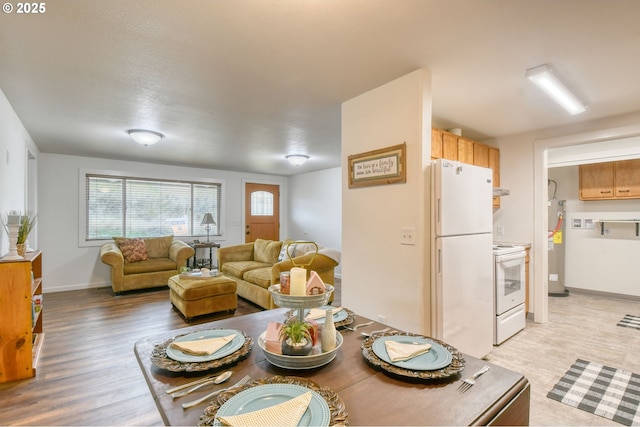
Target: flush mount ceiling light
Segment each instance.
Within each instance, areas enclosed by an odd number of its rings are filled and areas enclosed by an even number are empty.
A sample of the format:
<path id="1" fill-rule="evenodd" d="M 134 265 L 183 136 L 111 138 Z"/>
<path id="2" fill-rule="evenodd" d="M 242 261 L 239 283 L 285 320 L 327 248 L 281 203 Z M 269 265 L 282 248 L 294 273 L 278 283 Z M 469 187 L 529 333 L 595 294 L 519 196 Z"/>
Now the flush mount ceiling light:
<path id="1" fill-rule="evenodd" d="M 300 166 L 304 164 L 310 157 L 306 155 L 300 154 L 292 154 L 290 155 L 286 155 L 285 157 L 289 162 L 290 163 L 295 166 Z"/>
<path id="2" fill-rule="evenodd" d="M 156 143 L 162 139 L 164 135 L 158 132 L 147 130 L 137 129 L 127 130 L 128 135 L 136 142 L 146 147 L 147 146 L 152 145 Z"/>
<path id="3" fill-rule="evenodd" d="M 531 80 L 535 84 L 543 90 L 552 98 L 572 115 L 578 114 L 584 112 L 586 108 L 583 102 L 578 99 L 561 81 L 552 71 L 550 67 L 545 64 L 526 71 L 525 76 Z"/>

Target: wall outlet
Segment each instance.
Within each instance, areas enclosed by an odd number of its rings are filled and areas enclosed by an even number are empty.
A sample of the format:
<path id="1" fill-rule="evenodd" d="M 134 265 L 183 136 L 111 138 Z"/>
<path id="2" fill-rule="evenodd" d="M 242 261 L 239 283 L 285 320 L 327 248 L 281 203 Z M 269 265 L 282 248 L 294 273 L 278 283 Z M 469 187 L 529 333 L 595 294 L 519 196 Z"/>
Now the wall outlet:
<path id="1" fill-rule="evenodd" d="M 377 320 L 379 323 L 386 324 L 386 316 L 382 315 L 378 315 L 377 318 Z"/>
<path id="2" fill-rule="evenodd" d="M 416 243 L 415 228 L 401 228 L 401 244 L 404 245 L 415 245 Z"/>
<path id="3" fill-rule="evenodd" d="M 503 236 L 504 234 L 504 225 L 498 225 L 497 228 L 497 235 L 499 236 Z"/>

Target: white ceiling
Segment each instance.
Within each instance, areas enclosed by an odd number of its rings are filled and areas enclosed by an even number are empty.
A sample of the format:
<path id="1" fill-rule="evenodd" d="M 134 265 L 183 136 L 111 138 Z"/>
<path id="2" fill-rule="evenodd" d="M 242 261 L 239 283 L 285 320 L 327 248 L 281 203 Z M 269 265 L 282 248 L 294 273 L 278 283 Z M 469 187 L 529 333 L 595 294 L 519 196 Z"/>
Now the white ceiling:
<path id="1" fill-rule="evenodd" d="M 3 13 L 0 17 L 0 87 L 42 152 L 99 157 L 285 175 L 340 166 L 340 103 L 422 67 L 432 71 L 434 124 L 445 128 L 460 127 L 465 135 L 478 140 L 581 122 L 640 110 L 640 24 L 640 0 L 336 0 L 58 0 L 45 2 L 46 12 L 39 14 Z M 588 105 L 586 113 L 571 117 L 543 95 L 524 77 L 525 69 L 549 63 Z M 133 143 L 125 133 L 130 128 L 149 128 L 167 135 L 160 143 L 146 148 Z M 312 159 L 300 168 L 287 165 L 284 154 L 307 153 Z"/>

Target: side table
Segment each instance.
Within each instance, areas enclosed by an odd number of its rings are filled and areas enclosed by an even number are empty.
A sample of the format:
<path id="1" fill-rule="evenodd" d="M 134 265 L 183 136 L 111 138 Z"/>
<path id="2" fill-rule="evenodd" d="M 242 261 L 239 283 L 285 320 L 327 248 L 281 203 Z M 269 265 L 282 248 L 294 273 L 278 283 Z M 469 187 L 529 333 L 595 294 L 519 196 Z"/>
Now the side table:
<path id="1" fill-rule="evenodd" d="M 204 267 L 213 268 L 213 257 L 212 259 L 213 248 L 220 248 L 220 244 L 213 242 L 200 242 L 198 243 L 192 242 L 188 243 L 194 250 L 194 254 L 192 260 L 192 268 L 196 268 L 198 266 L 197 257 L 197 249 L 204 249 L 209 248 L 209 256 L 208 265 L 205 264 L 206 259 L 202 259 L 199 267 Z"/>

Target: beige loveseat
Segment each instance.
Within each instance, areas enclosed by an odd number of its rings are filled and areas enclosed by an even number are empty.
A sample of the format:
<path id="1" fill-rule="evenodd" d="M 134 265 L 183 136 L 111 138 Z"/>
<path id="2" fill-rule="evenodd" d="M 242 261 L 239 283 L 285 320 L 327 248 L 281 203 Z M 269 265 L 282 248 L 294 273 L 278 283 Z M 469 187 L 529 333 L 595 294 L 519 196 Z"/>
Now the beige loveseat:
<path id="1" fill-rule="evenodd" d="M 286 255 L 286 244 L 283 250 L 283 241 L 276 241 L 257 239 L 255 242 L 219 248 L 217 252 L 218 266 L 220 272 L 237 283 L 237 295 L 267 309 L 276 308 L 268 288 L 272 284 L 279 283 L 280 271 L 290 271 L 293 266 L 304 266 L 308 270 L 317 271 L 324 283 L 334 285 L 334 269 L 339 263 L 339 255 L 337 251 L 326 248 L 319 250 L 317 255 L 314 247 L 312 251 L 302 244 L 296 249 L 292 247 L 289 251 L 293 258 Z"/>
<path id="2" fill-rule="evenodd" d="M 170 277 L 180 273 L 181 267 L 185 266 L 188 259 L 194 255 L 194 248 L 179 240 L 174 240 L 172 236 L 136 239 L 114 238 L 114 242 L 107 243 L 101 246 L 100 257 L 102 262 L 111 266 L 111 282 L 113 291 L 118 295 L 122 292 L 132 290 L 166 286 Z"/>

